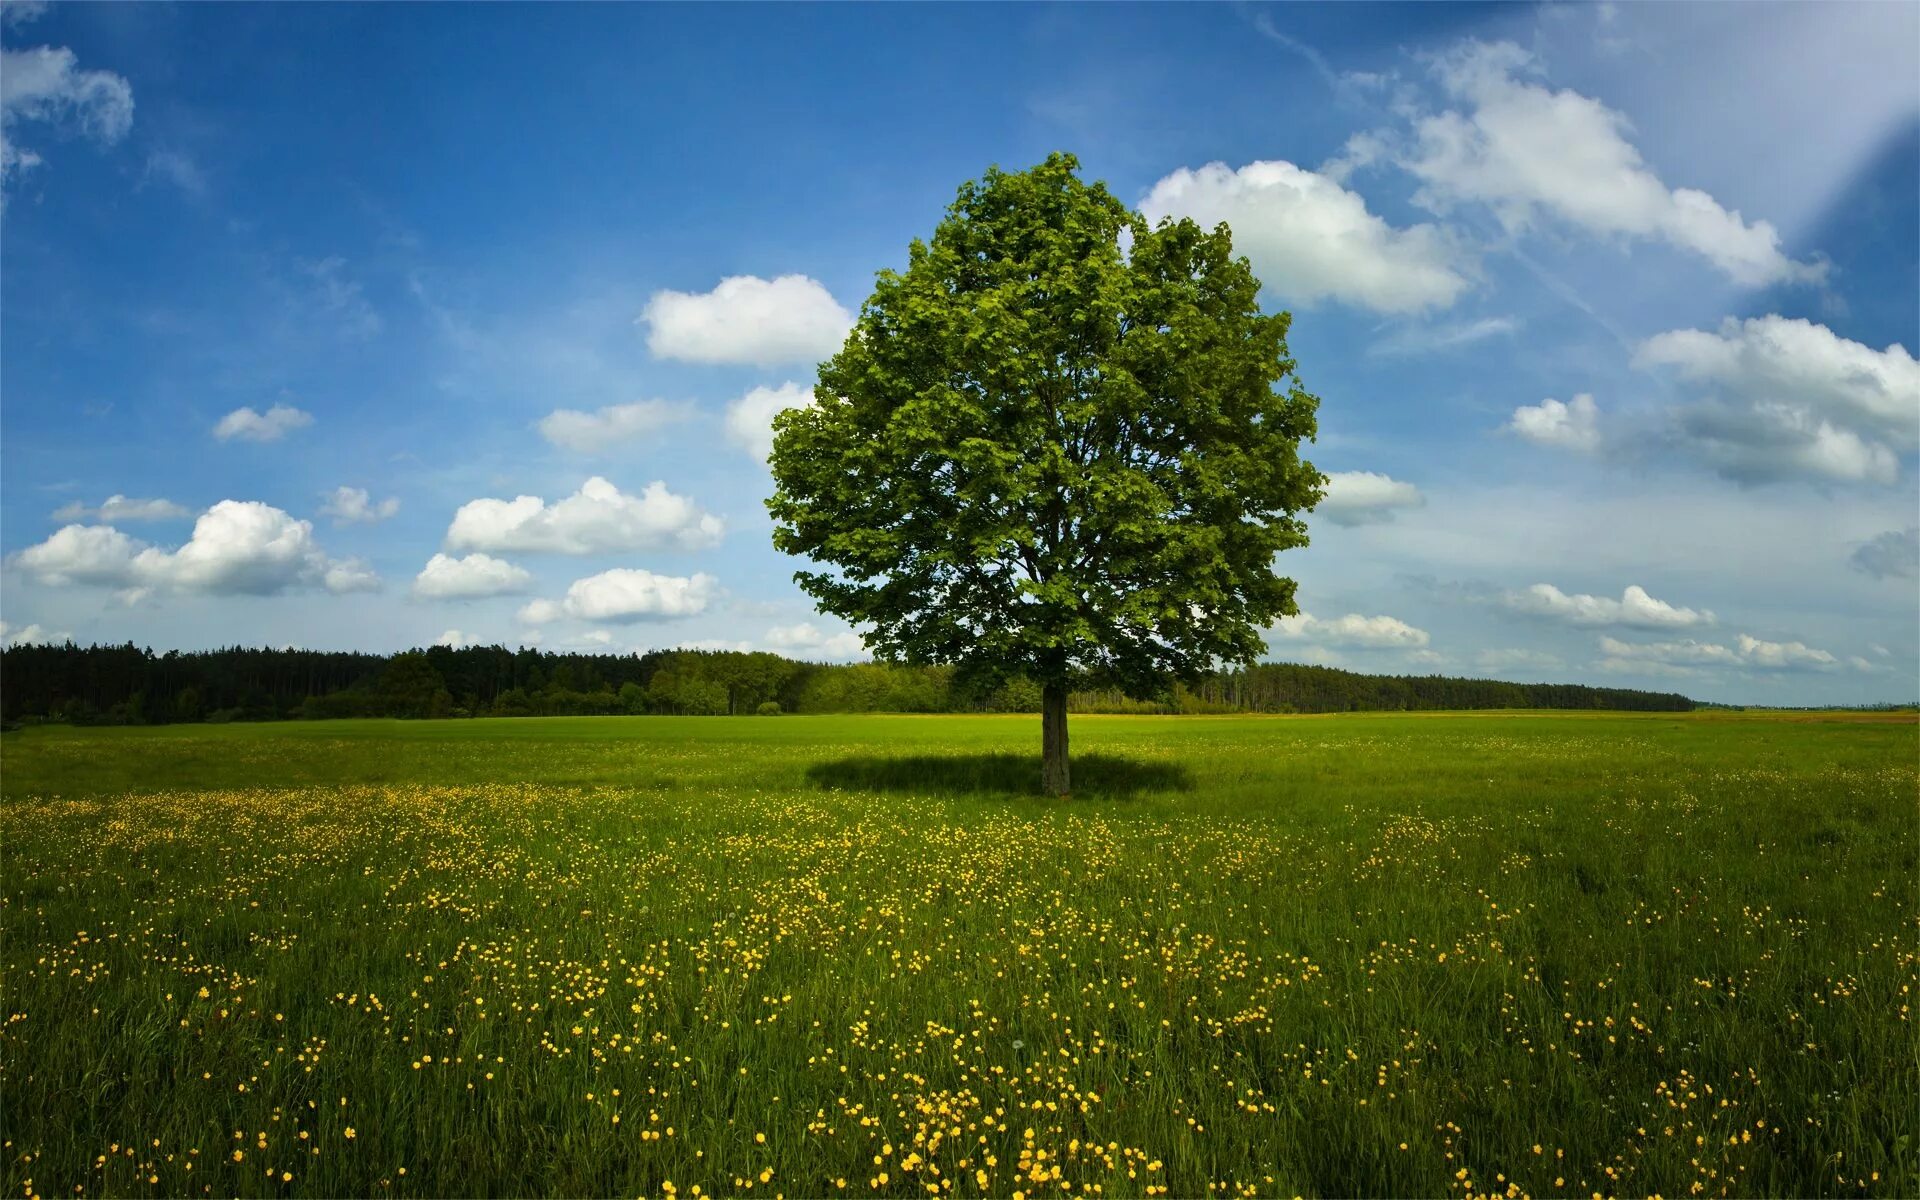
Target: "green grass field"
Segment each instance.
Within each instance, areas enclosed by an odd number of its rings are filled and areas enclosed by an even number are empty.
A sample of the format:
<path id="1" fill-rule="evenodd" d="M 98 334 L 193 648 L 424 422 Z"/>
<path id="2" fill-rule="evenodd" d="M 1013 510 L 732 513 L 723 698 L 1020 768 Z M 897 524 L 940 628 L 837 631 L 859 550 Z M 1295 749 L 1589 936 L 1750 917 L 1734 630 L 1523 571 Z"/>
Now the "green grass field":
<path id="1" fill-rule="evenodd" d="M 1913 718 L 1475 714 L 1252 718 L 1073 718 L 1077 794 L 1065 802 L 1037 797 L 1038 718 L 569 719 L 17 731 L 0 739 L 1 1127 L 8 1195 L 1329 1195 L 1920 1195 L 1916 773 L 1920 731 Z"/>

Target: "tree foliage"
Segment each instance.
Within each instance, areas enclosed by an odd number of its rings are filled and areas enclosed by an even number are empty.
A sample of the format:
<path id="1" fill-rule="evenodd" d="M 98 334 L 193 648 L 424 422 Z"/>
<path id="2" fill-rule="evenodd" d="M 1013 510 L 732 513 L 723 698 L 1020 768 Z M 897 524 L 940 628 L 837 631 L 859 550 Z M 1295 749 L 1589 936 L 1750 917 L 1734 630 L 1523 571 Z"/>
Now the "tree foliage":
<path id="1" fill-rule="evenodd" d="M 1023 675 L 1056 692 L 1078 683 L 1149 697 L 1224 663 L 1249 662 L 1263 650 L 1262 629 L 1295 610 L 1293 582 L 1273 572 L 1274 555 L 1308 540 L 1301 516 L 1317 502 L 1324 478 L 1297 453 L 1300 441 L 1314 437 L 1317 400 L 1300 385 L 1287 349 L 1288 314 L 1262 314 L 1257 281 L 1223 226 L 1209 232 L 1186 220 L 1151 226 L 1099 185 L 1078 179 L 1076 159 L 1059 153 L 1026 173 L 993 171 L 965 187 L 929 242 L 913 242 L 905 272 L 883 271 L 842 351 L 820 367 L 815 406 L 780 415 L 772 458 L 776 547 L 819 563 L 795 577 L 825 610 L 871 629 L 866 642 L 883 659 L 912 664 L 953 663 L 966 681 Z"/>

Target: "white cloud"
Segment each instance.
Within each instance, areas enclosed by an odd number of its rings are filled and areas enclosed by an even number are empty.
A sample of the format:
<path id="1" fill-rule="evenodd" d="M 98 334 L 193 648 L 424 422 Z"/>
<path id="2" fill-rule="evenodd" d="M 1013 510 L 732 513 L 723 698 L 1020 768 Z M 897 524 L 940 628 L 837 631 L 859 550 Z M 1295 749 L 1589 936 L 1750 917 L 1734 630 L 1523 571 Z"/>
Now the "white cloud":
<path id="1" fill-rule="evenodd" d="M 724 522 L 658 481 L 648 484 L 638 496 L 625 495 L 604 478 L 590 477 L 576 493 L 549 506 L 539 497 L 521 495 L 510 501 L 490 498 L 471 500 L 456 512 L 445 539 L 449 549 L 585 554 L 658 549 L 696 550 L 718 544 L 724 532 Z"/>
<path id="2" fill-rule="evenodd" d="M 718 593 L 718 580 L 702 572 L 686 577 L 663 576 L 643 569 L 617 568 L 572 582 L 564 598 L 558 602 L 542 599 L 530 602 L 519 611 L 518 620 L 529 625 L 543 624 L 563 617 L 577 620 L 623 622 L 672 619 L 697 615 L 705 610 Z"/>
<path id="3" fill-rule="evenodd" d="M 773 443 L 772 421 L 777 414 L 789 408 L 813 407 L 815 400 L 812 389 L 793 382 L 786 382 L 777 387 L 756 387 L 728 405 L 725 420 L 726 434 L 729 440 L 762 461 L 770 456 Z"/>
<path id="4" fill-rule="evenodd" d="M 840 350 L 854 316 L 837 302 L 822 284 L 804 275 L 792 274 L 768 280 L 753 276 L 726 277 L 710 293 L 696 294 L 665 290 L 654 293 L 639 319 L 649 325 L 648 348 L 657 357 L 704 363 L 765 366 L 823 360 Z"/>
<path id="5" fill-rule="evenodd" d="M 1920 578 L 1920 527 L 1911 527 L 1903 531 L 1892 530 L 1880 534 L 1860 546 L 1849 559 L 1855 569 L 1880 579 L 1896 578 L 1907 579 Z"/>
<path id="6" fill-rule="evenodd" d="M 1582 393 L 1565 403 L 1553 398 L 1546 398 L 1539 405 L 1516 407 L 1505 429 L 1531 442 L 1586 453 L 1595 452 L 1601 444 L 1597 407 L 1591 394 Z"/>
<path id="7" fill-rule="evenodd" d="M 434 645 L 455 648 L 477 644 L 478 639 L 470 636 L 457 629 L 447 629 L 435 640 Z"/>
<path id="8" fill-rule="evenodd" d="M 151 547 L 142 551 L 133 561 L 136 582 L 160 582 L 184 592 L 268 594 L 317 579 L 331 590 L 355 590 L 367 586 L 368 574 L 354 565 L 330 561 L 311 538 L 311 524 L 261 502 L 224 500 L 197 518 L 191 540 L 171 554 Z"/>
<path id="9" fill-rule="evenodd" d="M 658 400 L 645 400 L 604 407 L 593 412 L 559 408 L 537 422 L 540 432 L 551 444 L 580 453 L 603 453 L 620 444 L 657 432 L 687 415 L 686 406 Z"/>
<path id="10" fill-rule="evenodd" d="M 1735 646 L 1689 640 L 1676 642 L 1632 643 L 1605 636 L 1599 640 L 1603 658 L 1598 667 L 1611 672 L 1666 674 L 1690 673 L 1705 666 L 1772 671 L 1810 670 L 1823 671 L 1839 668 L 1841 661 L 1828 651 L 1810 647 L 1800 641 L 1776 642 L 1758 639 L 1744 633 L 1737 636 Z"/>
<path id="11" fill-rule="evenodd" d="M 1796 263 L 1783 254 L 1777 230 L 1766 221 L 1747 222 L 1739 212 L 1725 209 L 1707 193 L 1689 188 L 1669 189 L 1626 138 L 1632 130 L 1625 116 L 1588 97 L 1522 78 L 1540 70 L 1532 55 L 1511 43 L 1469 42 L 1435 59 L 1433 71 L 1447 95 L 1468 109 L 1425 116 L 1415 122 L 1412 143 L 1397 160 L 1424 183 L 1416 200 L 1439 212 L 1468 201 L 1487 205 L 1510 232 L 1531 228 L 1543 214 L 1598 234 L 1660 240 L 1703 256 L 1739 285 L 1756 286 L 1785 281 L 1818 281 L 1825 265 Z"/>
<path id="12" fill-rule="evenodd" d="M 336 525 L 356 523 L 376 523 L 390 518 L 398 512 L 400 505 L 398 498 L 390 497 L 375 503 L 366 489 L 341 486 L 333 491 L 320 509 L 321 514 L 332 517 Z"/>
<path id="13" fill-rule="evenodd" d="M 1534 672 L 1561 667 L 1562 663 L 1558 657 L 1547 652 L 1523 648 L 1488 648 L 1477 653 L 1474 660 L 1476 669 L 1487 674 L 1500 674 L 1518 672 Z"/>
<path id="14" fill-rule="evenodd" d="M 1829 328 L 1803 320 L 1771 315 L 1743 321 L 1729 318 L 1717 332 L 1675 329 L 1644 342 L 1634 357 L 1634 366 L 1670 368 L 1680 379 L 1704 388 L 1709 396 L 1679 412 L 1679 437 L 1684 447 L 1731 478 L 1756 482 L 1794 477 L 1891 483 L 1899 476 L 1898 457 L 1920 447 L 1920 364 L 1897 342 L 1882 351 L 1837 336 Z"/>
<path id="15" fill-rule="evenodd" d="M 144 545 L 110 526 L 84 526 L 75 524 L 62 527 L 42 543 L 29 547 L 13 556 L 14 564 L 42 583 L 58 586 L 70 584 L 107 585 L 125 584 L 130 578 L 133 559 Z"/>
<path id="16" fill-rule="evenodd" d="M 1602 669 L 1613 671 L 1631 670 L 1643 665 L 1675 667 L 1716 666 L 1739 666 L 1739 656 L 1729 647 L 1715 643 L 1704 643 L 1690 639 L 1672 642 L 1644 643 L 1626 642 L 1604 635 L 1600 640 L 1600 648 L 1605 657 L 1600 664 Z"/>
<path id="17" fill-rule="evenodd" d="M 134 106 L 132 90 L 126 79 L 106 70 L 80 70 L 74 52 L 64 47 L 43 46 L 29 49 L 0 51 L 0 189 L 13 181 L 20 172 L 42 163 L 41 155 L 17 142 L 18 128 L 24 122 L 40 122 L 75 130 L 102 144 L 113 144 L 124 138 L 131 126 Z"/>
<path id="18" fill-rule="evenodd" d="M 172 552 L 137 541 L 110 526 L 65 525 L 45 541 L 13 555 L 12 564 L 40 582 L 52 585 L 78 584 L 117 587 L 137 597 L 147 588 L 164 588 L 182 593 L 267 595 L 298 587 L 316 586 L 337 592 L 368 590 L 378 586 L 378 578 L 359 560 L 332 560 L 311 538 L 311 524 L 261 502 L 222 500 L 198 517 L 190 541 Z"/>
<path id="19" fill-rule="evenodd" d="M 1352 526 L 1390 521 L 1398 510 L 1423 507 L 1427 501 L 1415 485 L 1379 473 L 1359 471 L 1355 472 L 1332 472 L 1327 474 L 1326 494 L 1314 511 L 1339 525 Z"/>
<path id="20" fill-rule="evenodd" d="M 90 507 L 79 501 L 71 502 L 52 513 L 54 520 L 66 522 L 94 519 L 106 523 L 133 521 L 153 521 L 183 519 L 191 515 L 190 509 L 165 499 L 136 499 L 116 494 L 109 497 L 98 507 Z"/>
<path id="21" fill-rule="evenodd" d="M 9 27 L 23 25 L 43 16 L 49 7 L 49 0 L 0 0 L 0 24 Z"/>
<path id="22" fill-rule="evenodd" d="M 368 563 L 358 557 L 329 562 L 321 581 L 327 591 L 337 594 L 378 591 L 382 582 Z"/>
<path id="23" fill-rule="evenodd" d="M 1754 666 L 1770 669 L 1823 669 L 1837 665 L 1836 657 L 1827 651 L 1809 647 L 1798 641 L 1780 643 L 1760 640 L 1742 633 L 1737 640 L 1742 661 Z"/>
<path id="24" fill-rule="evenodd" d="M 1353 613 L 1329 620 L 1322 620 L 1304 612 L 1294 616 L 1281 618 L 1272 628 L 1273 634 L 1290 641 L 1304 641 L 1321 645 L 1363 648 L 1413 648 L 1426 646 L 1430 640 L 1428 633 L 1389 615 L 1370 616 Z"/>
<path id="25" fill-rule="evenodd" d="M 62 645 L 73 639 L 70 632 L 50 632 L 37 623 L 31 623 L 23 627 L 14 627 L 0 620 L 0 644 L 9 647 L 32 645 Z"/>
<path id="26" fill-rule="evenodd" d="M 1505 592 L 1500 599 L 1505 607 L 1522 613 L 1549 618 L 1580 626 L 1617 626 L 1643 628 L 1684 628 L 1714 624 L 1713 612 L 1674 606 L 1651 596 L 1639 585 L 1628 585 L 1619 600 L 1586 594 L 1566 594 L 1551 584 L 1537 583 L 1522 591 Z"/>
<path id="27" fill-rule="evenodd" d="M 543 625 L 561 619 L 565 614 L 560 603 L 545 599 L 536 599 L 523 606 L 517 614 L 517 619 L 526 624 L 533 625 Z"/>
<path id="28" fill-rule="evenodd" d="M 1401 231 L 1367 210 L 1363 197 L 1322 175 L 1279 160 L 1252 162 L 1236 171 L 1221 162 L 1177 170 L 1155 183 L 1139 207 L 1150 220 L 1187 216 L 1208 229 L 1225 220 L 1231 227 L 1235 252 L 1248 256 L 1267 291 L 1286 300 L 1305 304 L 1330 299 L 1382 312 L 1405 313 L 1449 306 L 1468 287 L 1460 251 L 1438 227 L 1422 224 Z"/>
<path id="29" fill-rule="evenodd" d="M 772 627 L 768 630 L 764 640 L 769 649 L 806 659 L 843 660 L 864 656 L 867 650 L 860 634 L 850 631 L 829 634 L 808 621 L 792 625 Z"/>
<path id="30" fill-rule="evenodd" d="M 436 552 L 416 577 L 411 589 L 417 597 L 439 599 L 488 597 L 522 591 L 533 581 L 530 572 L 512 563 L 481 553 L 472 553 L 461 559 Z"/>
<path id="31" fill-rule="evenodd" d="M 276 441 L 292 431 L 307 427 L 313 423 L 313 416 L 299 408 L 283 404 L 275 404 L 263 414 L 246 405 L 225 415 L 214 427 L 213 434 L 219 440 L 239 439 L 258 442 Z"/>
<path id="32" fill-rule="evenodd" d="M 1368 347 L 1368 354 L 1386 357 L 1402 357 L 1461 349 L 1497 337 L 1512 335 L 1519 329 L 1519 322 L 1513 318 L 1501 316 L 1462 322 L 1406 326 Z"/>

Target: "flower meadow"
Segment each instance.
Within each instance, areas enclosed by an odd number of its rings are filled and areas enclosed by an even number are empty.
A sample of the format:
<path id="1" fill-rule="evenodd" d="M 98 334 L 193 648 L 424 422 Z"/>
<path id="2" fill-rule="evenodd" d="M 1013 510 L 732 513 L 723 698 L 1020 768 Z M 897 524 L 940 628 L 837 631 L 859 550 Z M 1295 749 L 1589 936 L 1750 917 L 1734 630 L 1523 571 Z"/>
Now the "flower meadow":
<path id="1" fill-rule="evenodd" d="M 643 1195 L 647 1196 L 1900 1195 L 1920 1194 L 1920 1050 L 1912 1011 L 1920 970 L 1914 717 L 1695 714 L 1074 718 L 1076 795 L 1037 796 L 1037 720 L 1013 717 L 607 718 L 15 731 L 0 739 L 0 1126 L 6 1194 L 17 1196 Z"/>

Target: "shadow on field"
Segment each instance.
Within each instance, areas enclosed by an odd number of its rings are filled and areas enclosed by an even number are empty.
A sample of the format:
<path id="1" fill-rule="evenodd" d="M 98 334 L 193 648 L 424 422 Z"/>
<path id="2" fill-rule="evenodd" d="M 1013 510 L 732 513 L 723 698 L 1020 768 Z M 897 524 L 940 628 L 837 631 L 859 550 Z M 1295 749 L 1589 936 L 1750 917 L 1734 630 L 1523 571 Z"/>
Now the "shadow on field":
<path id="1" fill-rule="evenodd" d="M 1041 767 L 1039 757 L 1000 752 L 995 754 L 920 756 L 862 756 L 815 764 L 807 769 L 807 778 L 820 787 L 862 790 L 958 793 L 1005 793 L 1038 795 Z M 1194 787 L 1187 769 L 1179 764 L 1141 761 L 1098 754 L 1076 755 L 1071 760 L 1072 795 L 1084 798 L 1122 798 L 1150 791 L 1186 791 Z"/>

